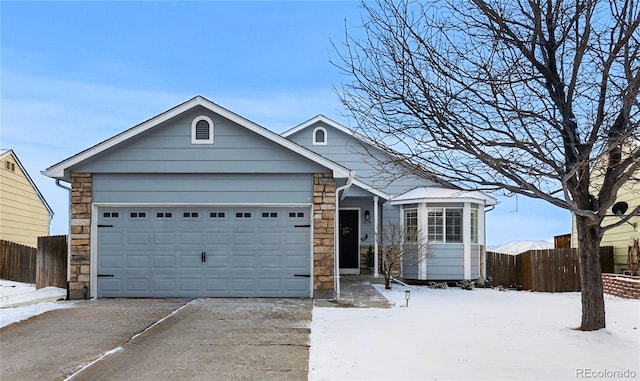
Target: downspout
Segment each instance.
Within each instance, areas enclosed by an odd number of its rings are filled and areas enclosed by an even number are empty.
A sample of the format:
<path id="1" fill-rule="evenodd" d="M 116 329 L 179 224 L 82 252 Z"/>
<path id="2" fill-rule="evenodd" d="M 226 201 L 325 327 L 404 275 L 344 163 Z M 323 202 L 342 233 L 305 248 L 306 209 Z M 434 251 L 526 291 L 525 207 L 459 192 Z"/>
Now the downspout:
<path id="1" fill-rule="evenodd" d="M 483 231 L 484 238 L 483 242 L 485 258 L 484 264 L 484 268 L 483 270 L 485 283 L 485 285 L 488 281 L 490 285 L 490 281 L 488 278 L 487 269 L 486 271 L 487 257 L 487 237 L 486 220 L 487 222 L 486 213 L 492 211 L 495 207 L 495 205 L 491 205 L 488 209 L 486 205 L 484 208 L 484 212 Z"/>
<path id="2" fill-rule="evenodd" d="M 69 282 L 70 266 L 71 240 L 71 219 L 72 209 L 71 198 L 72 188 L 65 186 L 60 183 L 61 179 L 56 179 L 56 186 L 57 186 L 68 191 L 69 197 L 68 221 L 69 227 L 68 225 L 67 246 L 67 295 L 66 299 L 69 300 Z"/>
<path id="3" fill-rule="evenodd" d="M 335 191 L 335 208 L 334 221 L 335 219 L 334 228 L 334 290 L 335 300 L 339 302 L 340 296 L 340 285 L 339 262 L 339 244 L 338 246 L 339 238 L 339 195 L 340 191 L 344 190 L 341 200 L 343 200 L 346 195 L 346 191 L 352 184 L 354 173 L 355 172 L 349 171 L 347 182 L 344 186 L 337 187 Z"/>

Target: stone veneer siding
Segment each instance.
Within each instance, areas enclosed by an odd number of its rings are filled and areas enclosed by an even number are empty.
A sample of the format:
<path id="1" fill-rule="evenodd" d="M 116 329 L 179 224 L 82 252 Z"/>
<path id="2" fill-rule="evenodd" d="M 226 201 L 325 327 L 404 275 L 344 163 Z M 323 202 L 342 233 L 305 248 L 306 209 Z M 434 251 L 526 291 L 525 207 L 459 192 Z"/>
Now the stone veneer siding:
<path id="1" fill-rule="evenodd" d="M 334 240 L 335 210 L 335 180 L 331 173 L 315 173 L 313 179 L 313 226 L 314 230 L 313 243 L 313 262 L 314 266 L 313 283 L 314 288 L 313 293 L 313 298 L 332 298 L 334 291 L 334 250 L 335 244 Z"/>
<path id="2" fill-rule="evenodd" d="M 91 223 L 92 185 L 92 175 L 89 173 L 71 173 L 71 207 L 70 256 L 69 293 L 70 299 L 84 299 L 90 297 L 90 245 Z"/>

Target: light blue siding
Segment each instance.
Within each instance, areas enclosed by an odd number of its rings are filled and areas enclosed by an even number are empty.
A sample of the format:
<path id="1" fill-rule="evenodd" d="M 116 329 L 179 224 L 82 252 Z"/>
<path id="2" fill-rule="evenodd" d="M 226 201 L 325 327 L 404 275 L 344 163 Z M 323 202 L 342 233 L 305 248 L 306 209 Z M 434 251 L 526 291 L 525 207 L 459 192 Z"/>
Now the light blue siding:
<path id="1" fill-rule="evenodd" d="M 313 179 L 311 174 L 148 174 L 99 174 L 93 175 L 93 203 L 134 203 L 179 204 L 183 203 L 194 204 L 243 204 L 296 203 L 311 204 L 312 200 Z"/>
<path id="2" fill-rule="evenodd" d="M 472 244 L 474 245 L 471 245 L 471 279 L 476 279 L 480 278 L 480 246 L 476 244 Z"/>
<path id="3" fill-rule="evenodd" d="M 427 260 L 427 280 L 456 280 L 464 278 L 464 259 L 463 244 L 436 244 L 432 246 L 434 257 Z"/>
<path id="4" fill-rule="evenodd" d="M 303 173 L 326 172 L 326 168 L 255 133 L 222 117 L 200 108 L 192 111 L 125 142 L 88 161 L 82 163 L 72 169 L 76 172 L 105 173 Z M 199 115 L 206 115 L 214 121 L 214 144 L 191 144 L 191 121 Z"/>
<path id="5" fill-rule="evenodd" d="M 381 162 L 389 162 L 389 155 L 378 149 L 369 146 L 365 148 L 359 140 L 323 123 L 319 122 L 289 136 L 289 139 L 356 172 L 356 178 L 361 181 L 389 194 L 398 195 L 419 186 L 435 185 L 432 181 L 409 174 L 404 174 L 400 166 L 382 165 Z M 327 145 L 313 145 L 313 130 L 317 127 L 324 127 L 327 131 Z"/>

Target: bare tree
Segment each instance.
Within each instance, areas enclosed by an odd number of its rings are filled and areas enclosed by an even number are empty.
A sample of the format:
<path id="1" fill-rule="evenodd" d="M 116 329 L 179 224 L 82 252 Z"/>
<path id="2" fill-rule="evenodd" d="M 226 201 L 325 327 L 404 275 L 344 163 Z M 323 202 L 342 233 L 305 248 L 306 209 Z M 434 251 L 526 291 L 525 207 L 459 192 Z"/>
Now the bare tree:
<path id="1" fill-rule="evenodd" d="M 625 223 L 640 211 L 640 205 L 633 206 L 625 217 L 605 227 L 603 222 L 624 183 L 636 179 L 640 163 L 638 90 L 640 86 L 639 41 L 640 6 L 637 0 L 616 1 L 580 0 L 491 0 L 414 2 L 409 0 L 379 0 L 374 3 L 362 2 L 367 15 L 363 25 L 364 37 L 346 35 L 345 46 L 336 48 L 340 57 L 335 64 L 351 78 L 340 91 L 343 103 L 354 117 L 362 134 L 406 160 L 418 164 L 412 170 L 436 175 L 443 180 L 471 189 L 498 191 L 541 199 L 573 213 L 576 222 L 582 287 L 582 330 L 596 330 L 605 327 L 605 314 L 598 246 L 606 230 Z"/>
<path id="2" fill-rule="evenodd" d="M 402 267 L 414 266 L 418 266 L 424 263 L 428 259 L 433 257 L 433 251 L 429 242 L 421 231 L 414 227 L 407 228 L 392 222 L 390 222 L 381 229 L 380 236 L 383 247 L 381 267 L 385 282 L 385 289 L 392 289 L 392 279 L 400 276 Z"/>

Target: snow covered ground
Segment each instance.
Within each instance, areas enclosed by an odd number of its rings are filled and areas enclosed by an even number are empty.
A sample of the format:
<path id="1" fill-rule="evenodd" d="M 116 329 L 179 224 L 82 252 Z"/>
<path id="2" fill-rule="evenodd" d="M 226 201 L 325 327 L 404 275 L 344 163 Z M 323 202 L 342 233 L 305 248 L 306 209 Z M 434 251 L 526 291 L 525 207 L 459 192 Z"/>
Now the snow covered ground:
<path id="1" fill-rule="evenodd" d="M 47 287 L 37 290 L 35 285 L 31 284 L 16 282 L 0 279 L 0 328 L 18 321 L 26 320 L 30 317 L 52 310 L 64 308 L 71 308 L 70 304 L 57 303 L 54 301 L 65 298 L 66 294 L 66 290 L 61 288 L 53 287 Z"/>
<path id="2" fill-rule="evenodd" d="M 309 380 L 558 380 L 630 378 L 635 379 L 640 376 L 640 302 L 606 295 L 607 329 L 591 332 L 573 330 L 580 324 L 581 305 L 579 293 L 540 293 L 478 289 L 466 291 L 455 288 L 440 289 L 412 286 L 408 309 L 404 305 L 404 287 L 395 285 L 390 292 L 376 285 L 387 298 L 396 303 L 395 307 L 386 309 L 331 308 L 313 307 L 309 371 Z"/>
<path id="3" fill-rule="evenodd" d="M 397 306 L 388 309 L 334 308 L 313 307 L 309 371 L 309 380 L 519 380 L 636 379 L 640 377 L 640 302 L 606 295 L 607 329 L 594 332 L 574 331 L 580 320 L 580 293 L 538 293 L 481 289 L 466 291 L 455 288 L 434 290 L 426 287 L 410 286 L 409 308 L 405 307 L 404 287 L 396 285 L 390 292 L 376 285 L 381 292 Z M 66 290 L 50 287 L 36 291 L 34 285 L 0 280 L 0 327 L 53 309 L 68 308 L 73 304 L 50 301 L 65 297 Z"/>

